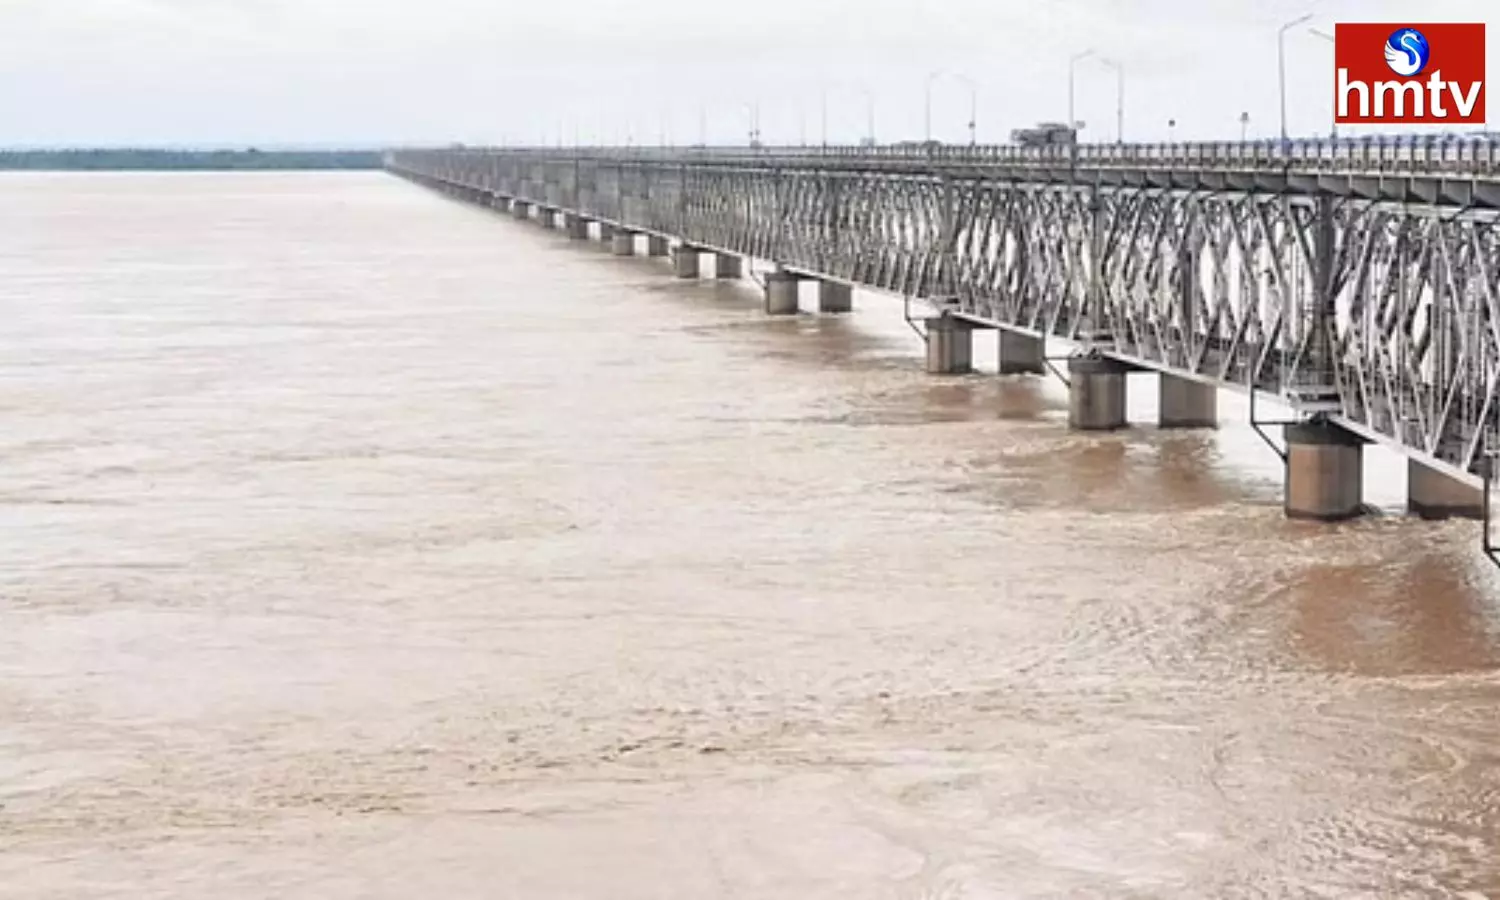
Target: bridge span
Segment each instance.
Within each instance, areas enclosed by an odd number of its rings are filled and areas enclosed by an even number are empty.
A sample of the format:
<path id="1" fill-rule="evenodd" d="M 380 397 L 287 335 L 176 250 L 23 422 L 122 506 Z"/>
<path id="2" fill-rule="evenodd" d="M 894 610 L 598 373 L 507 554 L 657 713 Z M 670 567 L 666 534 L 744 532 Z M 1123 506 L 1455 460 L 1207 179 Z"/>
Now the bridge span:
<path id="1" fill-rule="evenodd" d="M 1267 440 L 1286 462 L 1285 510 L 1291 516 L 1336 521 L 1361 513 L 1362 445 L 1377 441 L 1408 457 L 1410 509 L 1419 515 L 1484 517 L 1488 549 L 1488 482 L 1492 451 L 1500 450 L 1500 236 L 1500 142 L 1454 137 L 1429 139 L 1043 147 L 402 149 L 386 153 L 387 170 L 418 183 L 589 239 L 590 227 L 620 255 L 634 254 L 639 236 L 651 256 L 671 256 L 678 277 L 698 277 L 700 255 L 713 254 L 718 277 L 741 277 L 747 260 L 770 264 L 761 281 L 767 314 L 797 313 L 799 282 L 817 282 L 820 313 L 848 312 L 855 286 L 923 301 L 935 311 L 921 322 L 931 373 L 968 372 L 974 331 L 999 331 L 1001 374 L 1046 372 L 1048 340 L 1065 348 L 1071 427 L 1087 430 L 1123 427 L 1127 372 L 1159 371 L 1162 427 L 1212 427 L 1217 388 L 1248 392 L 1253 426 L 1280 425 L 1283 441 Z M 1291 420 L 1258 420 L 1256 395 L 1274 395 L 1295 412 Z"/>

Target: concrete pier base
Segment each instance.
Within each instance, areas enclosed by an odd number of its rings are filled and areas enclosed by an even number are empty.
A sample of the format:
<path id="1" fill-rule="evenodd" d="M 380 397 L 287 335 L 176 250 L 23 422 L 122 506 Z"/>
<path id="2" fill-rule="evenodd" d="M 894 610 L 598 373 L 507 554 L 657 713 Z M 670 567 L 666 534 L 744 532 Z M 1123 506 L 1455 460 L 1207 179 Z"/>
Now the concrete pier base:
<path id="1" fill-rule="evenodd" d="M 529 219 L 531 207 L 529 203 L 522 201 L 515 201 L 512 205 L 511 212 L 514 217 L 521 220 Z"/>
<path id="2" fill-rule="evenodd" d="M 648 235 L 647 240 L 647 256 L 652 257 L 666 257 L 669 252 L 669 246 L 666 238 L 654 235 Z"/>
<path id="3" fill-rule="evenodd" d="M 743 277 L 743 262 L 741 257 L 729 254 L 715 253 L 715 278 L 720 279 L 737 279 Z"/>
<path id="4" fill-rule="evenodd" d="M 682 279 L 696 279 L 699 275 L 699 249 L 680 244 L 672 252 L 672 257 L 675 277 Z"/>
<path id="5" fill-rule="evenodd" d="M 588 240 L 588 219 L 575 215 L 565 215 L 565 229 L 569 239 L 579 241 Z"/>
<path id="6" fill-rule="evenodd" d="M 1033 374 L 1046 375 L 1045 339 L 1003 329 L 999 329 L 998 366 L 999 375 Z"/>
<path id="7" fill-rule="evenodd" d="M 1069 426 L 1076 430 L 1113 430 L 1127 425 L 1126 414 L 1127 380 L 1128 367 L 1118 361 L 1102 357 L 1072 357 L 1068 363 L 1070 393 L 1069 412 Z"/>
<path id="8" fill-rule="evenodd" d="M 963 374 L 972 372 L 972 339 L 973 327 L 969 322 L 944 315 L 926 320 L 926 372 L 934 375 Z"/>
<path id="9" fill-rule="evenodd" d="M 604 222 L 597 222 L 599 236 L 599 240 L 606 243 L 611 243 L 616 232 L 613 226 Z"/>
<path id="10" fill-rule="evenodd" d="M 1437 520 L 1452 518 L 1482 519 L 1485 513 L 1483 488 L 1472 487 L 1413 460 L 1408 460 L 1408 512 L 1424 519 Z"/>
<path id="11" fill-rule="evenodd" d="M 765 312 L 769 315 L 792 315 L 799 312 L 799 293 L 800 279 L 793 275 L 783 272 L 773 272 L 766 275 L 765 288 Z"/>
<path id="12" fill-rule="evenodd" d="M 824 314 L 840 314 L 852 312 L 852 286 L 835 282 L 821 281 L 818 287 L 818 312 Z"/>
<path id="13" fill-rule="evenodd" d="M 1214 386 L 1162 373 L 1159 382 L 1159 407 L 1158 422 L 1160 428 L 1213 428 L 1217 426 L 1217 390 Z"/>
<path id="14" fill-rule="evenodd" d="M 1285 514 L 1290 518 L 1323 521 L 1337 521 L 1357 517 L 1362 511 L 1362 440 L 1350 432 L 1329 423 L 1311 422 L 1285 426 L 1287 453 L 1284 495 Z"/>
<path id="15" fill-rule="evenodd" d="M 616 256 L 629 257 L 634 255 L 635 239 L 634 233 L 623 231 L 613 233 L 611 240 L 611 253 Z"/>

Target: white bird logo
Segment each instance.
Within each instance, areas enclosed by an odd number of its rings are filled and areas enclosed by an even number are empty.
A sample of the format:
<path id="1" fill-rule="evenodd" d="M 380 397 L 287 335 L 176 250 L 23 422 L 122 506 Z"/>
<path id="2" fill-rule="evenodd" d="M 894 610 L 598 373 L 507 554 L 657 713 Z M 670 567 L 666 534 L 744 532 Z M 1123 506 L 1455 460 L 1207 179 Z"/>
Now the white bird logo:
<path id="1" fill-rule="evenodd" d="M 1424 36 L 1414 29 L 1407 28 L 1394 33 L 1385 44 L 1385 59 L 1390 69 L 1399 76 L 1408 77 L 1418 74 L 1427 64 L 1429 53 L 1427 42 Z"/>

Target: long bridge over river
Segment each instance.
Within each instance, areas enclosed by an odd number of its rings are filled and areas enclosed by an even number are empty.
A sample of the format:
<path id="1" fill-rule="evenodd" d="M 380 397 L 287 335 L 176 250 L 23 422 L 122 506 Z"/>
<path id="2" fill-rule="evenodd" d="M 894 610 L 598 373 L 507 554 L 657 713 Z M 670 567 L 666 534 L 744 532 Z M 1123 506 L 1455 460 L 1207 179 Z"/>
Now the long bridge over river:
<path id="1" fill-rule="evenodd" d="M 1363 444 L 1377 441 L 1409 457 L 1409 507 L 1422 516 L 1486 516 L 1490 453 L 1499 451 L 1500 321 L 1500 144 L 1481 137 L 1430 139 L 1041 147 L 409 149 L 386 154 L 389 171 L 460 198 L 564 229 L 574 240 L 607 239 L 616 254 L 672 255 L 678 277 L 698 278 L 700 255 L 713 254 L 718 277 L 741 277 L 760 260 L 767 314 L 796 313 L 801 282 L 816 282 L 820 313 L 848 312 L 854 287 L 923 300 L 934 312 L 922 320 L 929 372 L 967 372 L 974 331 L 998 330 L 1001 374 L 1046 372 L 1048 343 L 1065 348 L 1071 427 L 1087 430 L 1123 427 L 1128 371 L 1159 371 L 1162 427 L 1212 427 L 1218 388 L 1249 391 L 1252 424 L 1283 426 L 1287 514 L 1331 521 L 1360 514 Z M 1294 411 L 1292 419 L 1270 424 L 1256 419 L 1256 394 L 1273 394 Z"/>

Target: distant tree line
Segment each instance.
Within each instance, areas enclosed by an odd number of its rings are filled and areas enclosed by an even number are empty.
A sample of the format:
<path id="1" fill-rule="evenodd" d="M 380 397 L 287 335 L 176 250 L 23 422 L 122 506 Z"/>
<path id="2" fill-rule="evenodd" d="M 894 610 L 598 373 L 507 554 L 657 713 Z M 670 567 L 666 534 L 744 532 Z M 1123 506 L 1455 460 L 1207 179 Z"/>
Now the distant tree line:
<path id="1" fill-rule="evenodd" d="M 0 170 L 94 171 L 115 170 L 165 171 L 170 170 L 223 171 L 248 170 L 361 170 L 382 168 L 381 151 L 369 150 L 293 151 L 229 150 L 177 150 L 128 148 L 102 149 L 35 150 L 0 150 Z"/>

